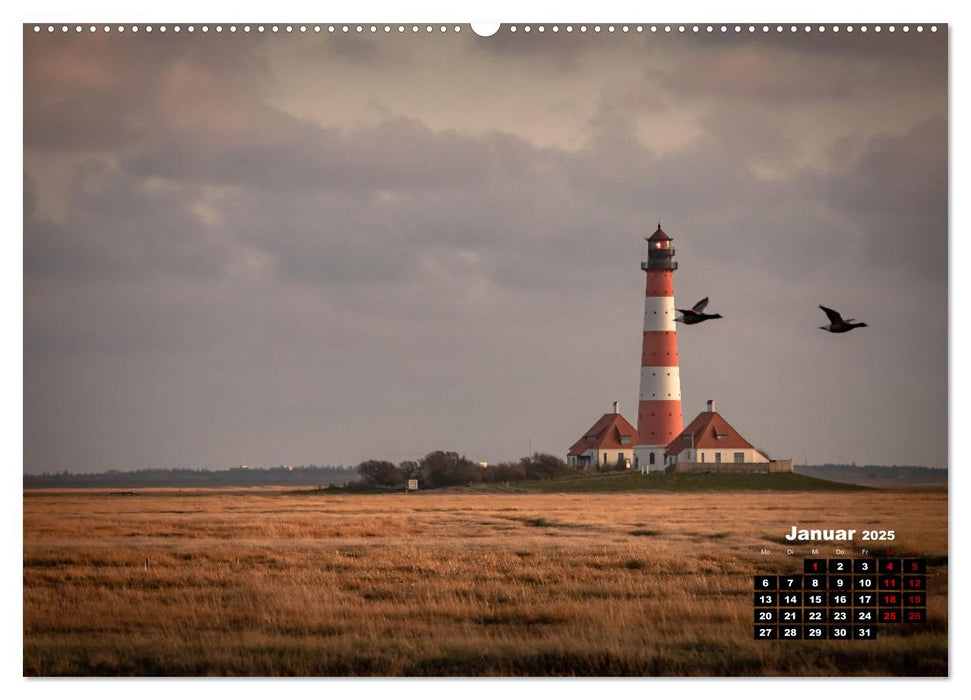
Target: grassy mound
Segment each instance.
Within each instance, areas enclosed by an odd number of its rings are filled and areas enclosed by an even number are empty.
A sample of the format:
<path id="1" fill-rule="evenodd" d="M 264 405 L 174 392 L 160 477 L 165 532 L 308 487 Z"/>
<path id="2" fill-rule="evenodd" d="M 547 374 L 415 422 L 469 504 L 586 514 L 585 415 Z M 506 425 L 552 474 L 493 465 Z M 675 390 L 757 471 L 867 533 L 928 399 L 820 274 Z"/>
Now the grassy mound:
<path id="1" fill-rule="evenodd" d="M 772 474 L 703 474 L 653 473 L 649 474 L 631 473 L 620 473 L 573 479 L 519 484 L 522 488 L 538 492 L 581 493 L 585 492 L 598 493 L 641 491 L 706 492 L 731 491 L 853 491 L 870 490 L 865 487 L 823 480 L 794 473 Z"/>

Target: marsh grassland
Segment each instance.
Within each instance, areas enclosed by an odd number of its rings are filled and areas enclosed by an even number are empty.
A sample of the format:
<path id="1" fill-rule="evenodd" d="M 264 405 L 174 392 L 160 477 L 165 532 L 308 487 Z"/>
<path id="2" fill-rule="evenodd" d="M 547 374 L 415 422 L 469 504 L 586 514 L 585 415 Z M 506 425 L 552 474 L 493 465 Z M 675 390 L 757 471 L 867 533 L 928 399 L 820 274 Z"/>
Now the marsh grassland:
<path id="1" fill-rule="evenodd" d="M 24 674 L 29 675 L 598 675 L 947 675 L 947 576 L 946 493 L 811 493 L 433 494 L 343 495 L 238 489 L 182 492 L 145 490 L 137 493 L 27 491 L 24 495 Z M 795 523 L 808 527 L 895 528 L 897 549 L 930 557 L 928 625 L 880 625 L 877 641 L 768 642 L 753 640 L 753 572 L 791 572 L 802 560 L 786 559 L 780 539 Z M 822 546 L 822 556 L 833 556 L 831 546 Z"/>

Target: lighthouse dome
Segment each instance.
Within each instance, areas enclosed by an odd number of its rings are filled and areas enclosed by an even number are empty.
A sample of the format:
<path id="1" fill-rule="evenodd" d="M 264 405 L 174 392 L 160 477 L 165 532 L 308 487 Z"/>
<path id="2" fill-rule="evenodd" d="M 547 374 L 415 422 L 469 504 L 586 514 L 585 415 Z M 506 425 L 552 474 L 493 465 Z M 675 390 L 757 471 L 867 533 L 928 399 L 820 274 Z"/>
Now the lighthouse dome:
<path id="1" fill-rule="evenodd" d="M 667 270 L 672 271 L 677 269 L 677 264 L 674 260 L 675 250 L 672 244 L 673 239 L 664 232 L 659 223 L 656 231 L 647 239 L 648 255 L 648 260 L 640 264 L 643 270 Z"/>
<path id="2" fill-rule="evenodd" d="M 662 229 L 660 223 L 658 223 L 657 230 L 647 239 L 650 241 L 655 241 L 662 240 L 666 241 L 673 240 Z"/>

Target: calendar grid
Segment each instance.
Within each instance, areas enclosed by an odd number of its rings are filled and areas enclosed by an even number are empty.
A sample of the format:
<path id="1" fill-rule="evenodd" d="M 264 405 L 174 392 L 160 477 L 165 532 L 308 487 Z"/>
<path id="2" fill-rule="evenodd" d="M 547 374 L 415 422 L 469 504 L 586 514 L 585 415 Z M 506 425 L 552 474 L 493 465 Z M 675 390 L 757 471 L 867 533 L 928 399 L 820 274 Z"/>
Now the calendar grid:
<path id="1" fill-rule="evenodd" d="M 786 574 L 757 574 L 754 578 L 754 638 L 764 640 L 871 640 L 876 638 L 881 624 L 926 623 L 927 592 L 926 560 L 912 558 L 812 559 L 804 559 L 802 573 Z"/>

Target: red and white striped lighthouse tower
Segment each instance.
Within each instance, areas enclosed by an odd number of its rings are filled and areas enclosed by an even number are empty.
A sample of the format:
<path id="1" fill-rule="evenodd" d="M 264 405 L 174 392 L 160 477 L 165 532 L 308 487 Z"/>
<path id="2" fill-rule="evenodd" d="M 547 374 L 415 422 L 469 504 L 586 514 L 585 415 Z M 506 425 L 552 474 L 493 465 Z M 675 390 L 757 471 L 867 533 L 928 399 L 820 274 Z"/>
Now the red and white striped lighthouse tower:
<path id="1" fill-rule="evenodd" d="M 659 223 L 656 231 L 648 238 L 648 259 L 640 265 L 647 276 L 637 431 L 639 444 L 635 447 L 635 465 L 643 472 L 662 470 L 665 447 L 682 431 L 683 425 L 674 302 L 673 271 L 677 269 L 671 238 L 662 230 Z"/>

